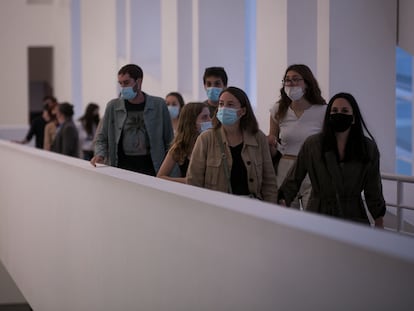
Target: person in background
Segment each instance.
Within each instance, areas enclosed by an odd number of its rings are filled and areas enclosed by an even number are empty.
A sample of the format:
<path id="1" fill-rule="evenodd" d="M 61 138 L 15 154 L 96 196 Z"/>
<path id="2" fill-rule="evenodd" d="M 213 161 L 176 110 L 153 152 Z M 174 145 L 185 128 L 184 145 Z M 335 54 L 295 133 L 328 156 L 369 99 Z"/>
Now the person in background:
<path id="1" fill-rule="evenodd" d="M 301 146 L 307 137 L 321 131 L 326 107 L 326 103 L 322 96 L 318 83 L 312 72 L 308 66 L 301 64 L 294 64 L 287 68 L 283 77 L 279 100 L 271 110 L 269 134 L 268 138 L 273 159 L 281 159 L 274 162 L 278 187 L 282 184 L 289 170 L 293 165 Z M 303 209 L 307 204 L 311 191 L 311 185 L 308 177 L 306 176 L 296 199 L 292 203 L 292 207 Z"/>
<path id="2" fill-rule="evenodd" d="M 58 109 L 56 117 L 59 124 L 57 130 L 56 135 L 51 147 L 51 151 L 65 155 L 75 157 L 79 157 L 79 140 L 78 131 L 73 121 L 73 116 L 74 112 L 72 104 L 65 102 L 58 105 Z"/>
<path id="3" fill-rule="evenodd" d="M 312 192 L 307 210 L 318 213 L 358 222 L 369 224 L 369 220 L 361 195 L 363 191 L 367 207 L 375 222 L 375 226 L 383 227 L 383 217 L 386 211 L 385 201 L 383 197 L 379 160 L 380 155 L 377 146 L 373 137 L 367 128 L 363 119 L 357 101 L 350 93 L 338 93 L 332 97 L 328 104 L 324 120 L 322 132 L 308 137 L 301 148 L 295 163 L 279 190 L 279 203 L 289 206 L 296 195 L 305 176 L 309 174 L 312 185 Z"/>
<path id="4" fill-rule="evenodd" d="M 77 126 L 79 135 L 80 146 L 81 150 L 81 157 L 85 160 L 91 160 L 94 154 L 94 141 L 96 130 L 98 126 L 100 120 L 99 113 L 99 106 L 94 103 L 89 103 L 86 108 L 83 116 L 79 118 L 79 122 Z"/>
<path id="5" fill-rule="evenodd" d="M 118 81 L 121 88 L 121 96 L 112 100 L 107 104 L 100 129 L 97 133 L 95 145 L 95 154 L 90 163 L 94 166 L 98 163 L 107 163 L 112 166 L 154 176 L 158 171 L 167 152 L 173 137 L 173 132 L 170 116 L 167 107 L 163 98 L 152 96 L 142 92 L 143 70 L 135 64 L 129 64 L 122 67 L 118 72 Z"/>
<path id="6" fill-rule="evenodd" d="M 52 109 L 57 106 L 58 102 L 56 98 L 53 96 L 48 95 L 43 98 L 43 103 L 47 105 L 48 105 L 49 109 Z"/>
<path id="7" fill-rule="evenodd" d="M 190 102 L 184 106 L 181 112 L 175 137 L 165 159 L 164 160 L 158 173 L 157 177 L 179 182 L 186 183 L 186 175 L 193 148 L 196 140 L 199 134 L 211 128 L 212 124 L 209 110 L 207 104 L 200 102 Z M 176 164 L 178 164 L 181 173 L 180 177 L 170 177 L 170 176 Z"/>
<path id="8" fill-rule="evenodd" d="M 59 125 L 57 119 L 58 107 L 58 103 L 55 98 L 53 101 L 51 98 L 48 104 L 51 112 L 51 118 L 50 120 L 45 127 L 44 132 L 44 138 L 43 149 L 50 151 L 51 150 L 51 146 L 54 140 L 56 134 L 57 126 Z"/>
<path id="9" fill-rule="evenodd" d="M 166 95 L 165 101 L 167 105 L 170 114 L 173 130 L 175 135 L 177 130 L 179 117 L 182 109 L 184 106 L 184 100 L 181 94 L 177 92 L 171 92 Z"/>
<path id="10" fill-rule="evenodd" d="M 257 121 L 248 98 L 244 91 L 236 87 L 228 87 L 222 91 L 219 97 L 219 107 L 212 121 L 214 128 L 200 134 L 195 144 L 187 173 L 187 184 L 233 194 L 252 197 L 266 201 L 276 203 L 277 199 L 277 192 L 276 179 L 270 154 L 268 141 L 264 133 L 259 130 Z"/>
<path id="11" fill-rule="evenodd" d="M 43 107 L 42 113 L 41 116 L 34 118 L 32 122 L 28 132 L 24 140 L 18 141 L 14 141 L 14 142 L 22 144 L 28 144 L 32 139 L 34 135 L 35 137 L 35 147 L 41 149 L 43 149 L 44 137 L 44 131 L 45 127 L 47 124 L 51 119 L 51 112 L 49 107 L 47 103 L 45 103 Z"/>
<path id="12" fill-rule="evenodd" d="M 205 69 L 203 77 L 203 83 L 208 99 L 205 101 L 208 105 L 210 112 L 210 116 L 212 119 L 216 112 L 218 105 L 219 96 L 222 90 L 227 87 L 228 81 L 228 77 L 226 72 L 223 67 L 209 67 Z"/>

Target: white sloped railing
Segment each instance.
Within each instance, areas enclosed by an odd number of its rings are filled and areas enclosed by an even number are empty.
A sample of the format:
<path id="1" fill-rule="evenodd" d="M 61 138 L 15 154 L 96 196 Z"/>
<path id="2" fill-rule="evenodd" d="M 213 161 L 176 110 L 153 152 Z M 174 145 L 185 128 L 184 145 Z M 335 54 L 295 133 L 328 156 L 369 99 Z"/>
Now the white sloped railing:
<path id="1" fill-rule="evenodd" d="M 33 310 L 89 310 L 302 310 L 414 310 L 411 287 L 414 276 L 414 239 L 396 233 L 286 208 L 251 199 L 184 185 L 110 167 L 92 168 L 88 162 L 0 140 L 0 260 Z M 378 293 L 388 293 L 377 300 Z"/>
<path id="2" fill-rule="evenodd" d="M 386 173 L 381 173 L 383 184 L 388 191 L 385 191 L 385 198 L 388 212 L 395 213 L 396 221 L 386 226 L 386 229 L 411 235 L 414 235 L 414 231 L 410 228 L 414 226 L 414 177 L 412 176 L 398 175 Z"/>

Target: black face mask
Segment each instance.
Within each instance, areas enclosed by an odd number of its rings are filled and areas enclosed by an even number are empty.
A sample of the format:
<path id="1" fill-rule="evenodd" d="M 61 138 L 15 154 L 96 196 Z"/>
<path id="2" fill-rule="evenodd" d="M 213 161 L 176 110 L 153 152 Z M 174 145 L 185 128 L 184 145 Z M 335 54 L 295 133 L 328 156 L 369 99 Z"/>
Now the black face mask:
<path id="1" fill-rule="evenodd" d="M 353 121 L 353 116 L 351 115 L 341 113 L 337 113 L 335 114 L 331 114 L 329 118 L 329 123 L 332 128 L 335 132 L 343 132 L 347 130 L 351 125 Z"/>

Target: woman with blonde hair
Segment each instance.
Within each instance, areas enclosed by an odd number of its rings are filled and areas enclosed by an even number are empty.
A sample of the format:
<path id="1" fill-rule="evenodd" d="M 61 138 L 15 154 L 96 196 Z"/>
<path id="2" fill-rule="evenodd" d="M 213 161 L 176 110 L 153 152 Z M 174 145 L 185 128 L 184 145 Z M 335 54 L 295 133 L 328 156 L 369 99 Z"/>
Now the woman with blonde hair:
<path id="1" fill-rule="evenodd" d="M 158 177 L 177 182 L 186 183 L 186 175 L 194 144 L 200 133 L 212 127 L 210 115 L 207 104 L 200 102 L 190 102 L 182 108 L 178 122 L 176 134 L 171 146 L 163 162 L 157 175 Z M 176 164 L 180 169 L 180 177 L 170 177 Z"/>

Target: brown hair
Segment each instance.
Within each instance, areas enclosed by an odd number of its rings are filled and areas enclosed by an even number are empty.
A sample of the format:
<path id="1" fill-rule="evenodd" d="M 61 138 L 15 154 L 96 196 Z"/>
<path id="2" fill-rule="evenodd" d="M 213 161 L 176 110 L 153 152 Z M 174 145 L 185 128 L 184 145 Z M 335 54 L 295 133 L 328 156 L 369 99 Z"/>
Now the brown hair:
<path id="1" fill-rule="evenodd" d="M 255 116 L 248 97 L 246 93 L 241 89 L 233 86 L 229 86 L 231 87 L 225 88 L 220 94 L 220 98 L 223 93 L 227 92 L 233 95 L 240 103 L 242 108 L 246 108 L 246 112 L 240 119 L 240 128 L 249 132 L 252 134 L 256 134 L 258 132 L 259 128 L 257 120 Z M 217 118 L 215 113 L 212 121 L 214 129 L 221 128 L 221 123 Z"/>
<path id="2" fill-rule="evenodd" d="M 303 64 L 294 64 L 289 66 L 286 70 L 283 78 L 285 78 L 287 73 L 290 71 L 294 71 L 301 75 L 306 85 L 306 89 L 304 91 L 304 97 L 310 104 L 315 105 L 322 105 L 326 104 L 326 102 L 321 95 L 321 91 L 317 81 L 309 67 Z M 290 105 L 292 101 L 287 95 L 284 89 L 283 84 L 280 90 L 280 97 L 277 103 L 279 103 L 279 109 L 275 114 L 275 118 L 279 120 L 283 119 L 285 117 L 287 110 Z"/>
<path id="3" fill-rule="evenodd" d="M 209 106 L 205 103 L 201 102 L 192 102 L 185 104 L 180 114 L 176 133 L 170 149 L 173 158 L 177 163 L 182 164 L 189 155 L 191 155 L 195 142 L 199 134 L 196 123 L 197 118 L 204 108 Z"/>

